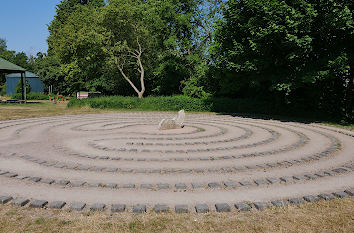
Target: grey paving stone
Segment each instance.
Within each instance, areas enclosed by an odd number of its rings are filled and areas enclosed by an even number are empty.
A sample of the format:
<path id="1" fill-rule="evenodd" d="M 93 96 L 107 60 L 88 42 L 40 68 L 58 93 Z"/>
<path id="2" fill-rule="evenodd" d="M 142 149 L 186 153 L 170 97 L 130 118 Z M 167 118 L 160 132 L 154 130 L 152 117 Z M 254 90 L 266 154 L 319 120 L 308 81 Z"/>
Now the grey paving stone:
<path id="1" fill-rule="evenodd" d="M 114 189 L 118 187 L 118 185 L 113 183 L 109 183 L 111 184 L 106 184 L 105 187 Z"/>
<path id="2" fill-rule="evenodd" d="M 166 205 L 164 205 L 158 204 L 154 206 L 154 211 L 157 213 L 165 213 L 169 211 L 169 207 Z"/>
<path id="3" fill-rule="evenodd" d="M 233 170 L 233 168 L 228 167 L 220 169 L 225 172 L 232 172 Z"/>
<path id="4" fill-rule="evenodd" d="M 328 200 L 332 200 L 336 198 L 331 194 L 327 194 L 325 193 L 323 194 L 319 194 L 318 197 L 320 197 L 321 199 Z"/>
<path id="5" fill-rule="evenodd" d="M 82 171 L 86 171 L 90 169 L 90 167 L 88 166 L 79 166 L 77 169 Z"/>
<path id="6" fill-rule="evenodd" d="M 188 205 L 176 205 L 175 208 L 175 212 L 178 213 L 187 213 L 189 212 Z"/>
<path id="7" fill-rule="evenodd" d="M 349 171 L 345 168 L 336 168 L 338 169 L 334 169 L 331 171 L 338 173 L 343 173 Z"/>
<path id="8" fill-rule="evenodd" d="M 3 175 L 9 173 L 8 171 L 0 171 L 0 175 Z"/>
<path id="9" fill-rule="evenodd" d="M 310 179 L 316 179 L 317 177 L 315 175 L 311 174 L 305 174 L 304 176 Z"/>
<path id="10" fill-rule="evenodd" d="M 320 200 L 319 197 L 311 195 L 307 195 L 309 196 L 305 196 L 303 197 L 305 201 L 312 203 L 312 202 L 316 202 Z"/>
<path id="11" fill-rule="evenodd" d="M 250 211 L 252 207 L 246 203 L 238 203 L 236 204 L 235 205 L 236 209 L 242 211 Z"/>
<path id="12" fill-rule="evenodd" d="M 235 166 L 237 167 L 232 167 L 237 171 L 242 171 L 246 169 L 245 167 L 239 166 Z"/>
<path id="13" fill-rule="evenodd" d="M 164 184 L 157 184 L 157 188 L 160 189 L 166 189 L 170 188 L 170 185 L 166 183 L 162 183 Z"/>
<path id="14" fill-rule="evenodd" d="M 257 179 L 259 180 L 254 180 L 254 182 L 258 185 L 260 185 L 267 184 L 266 180 L 261 180 Z"/>
<path id="15" fill-rule="evenodd" d="M 92 204 L 90 208 L 90 211 L 104 211 L 105 205 L 106 204 L 98 203 L 94 203 L 96 204 Z"/>
<path id="16" fill-rule="evenodd" d="M 161 169 L 153 169 L 155 170 L 151 170 L 151 173 L 161 173 Z"/>
<path id="17" fill-rule="evenodd" d="M 5 204 L 12 200 L 13 198 L 10 196 L 0 196 L 0 204 Z"/>
<path id="18" fill-rule="evenodd" d="M 135 184 L 125 184 L 124 183 L 123 188 L 135 188 Z"/>
<path id="19" fill-rule="evenodd" d="M 270 204 L 266 202 L 255 202 L 253 203 L 255 207 L 255 208 L 259 210 L 263 210 L 268 207 L 270 207 Z"/>
<path id="20" fill-rule="evenodd" d="M 218 188 L 222 186 L 218 183 L 214 182 L 210 183 L 208 183 L 208 187 L 211 188 Z"/>
<path id="21" fill-rule="evenodd" d="M 55 180 L 48 178 L 43 179 L 41 181 L 42 183 L 51 184 L 55 182 Z"/>
<path id="22" fill-rule="evenodd" d="M 85 208 L 86 204 L 86 203 L 79 202 L 75 202 L 71 204 L 70 209 L 70 210 L 81 211 Z"/>
<path id="23" fill-rule="evenodd" d="M 175 169 L 167 169 L 166 172 L 169 173 L 174 173 L 178 171 Z"/>
<path id="24" fill-rule="evenodd" d="M 87 182 L 77 181 L 73 181 L 75 182 L 71 182 L 72 187 L 81 187 Z"/>
<path id="25" fill-rule="evenodd" d="M 29 199 L 23 198 L 19 198 L 14 200 L 13 200 L 11 204 L 12 205 L 21 206 L 25 206 L 29 201 Z"/>
<path id="26" fill-rule="evenodd" d="M 66 204 L 66 202 L 60 201 L 57 201 L 50 203 L 48 207 L 52 209 L 62 209 Z"/>
<path id="27" fill-rule="evenodd" d="M 262 168 L 266 168 L 268 166 L 265 164 L 260 164 L 258 165 L 257 166 L 257 167 Z"/>
<path id="28" fill-rule="evenodd" d="M 88 183 L 88 187 L 100 187 L 103 185 L 100 183 Z"/>
<path id="29" fill-rule="evenodd" d="M 70 181 L 68 180 L 61 180 L 56 182 L 58 183 L 56 184 L 62 185 L 66 185 L 70 183 Z"/>
<path id="30" fill-rule="evenodd" d="M 319 172 L 314 174 L 317 175 L 315 176 L 322 177 L 326 176 L 328 175 L 323 172 Z"/>
<path id="31" fill-rule="evenodd" d="M 267 178 L 267 180 L 272 184 L 281 182 L 280 181 L 280 179 L 276 178 Z"/>
<path id="32" fill-rule="evenodd" d="M 328 170 L 329 171 L 325 171 L 324 173 L 330 176 L 335 175 L 335 172 Z"/>
<path id="33" fill-rule="evenodd" d="M 105 171 L 110 172 L 117 172 L 118 170 L 118 168 L 109 168 Z"/>
<path id="34" fill-rule="evenodd" d="M 49 203 L 47 202 L 49 201 L 43 200 L 35 200 L 31 202 L 29 206 L 29 207 L 34 208 L 42 208 Z"/>
<path id="35" fill-rule="evenodd" d="M 197 213 L 207 213 L 209 212 L 209 208 L 207 204 L 196 204 L 195 209 Z"/>
<path id="36" fill-rule="evenodd" d="M 137 169 L 136 168 L 135 173 L 147 173 L 147 170 L 143 169 Z"/>
<path id="37" fill-rule="evenodd" d="M 281 200 L 274 200 L 270 202 L 276 207 L 282 207 L 287 206 L 287 203 L 285 201 Z"/>
<path id="38" fill-rule="evenodd" d="M 23 180 L 29 177 L 27 176 L 17 176 L 16 179 Z"/>
<path id="39" fill-rule="evenodd" d="M 304 202 L 304 201 L 298 198 L 291 198 L 287 201 L 289 201 L 289 203 L 297 205 L 305 203 Z"/>
<path id="40" fill-rule="evenodd" d="M 181 173 L 191 173 L 191 170 L 189 169 L 183 169 L 182 168 Z"/>
<path id="41" fill-rule="evenodd" d="M 231 207 L 226 203 L 217 203 L 216 205 L 215 203 L 216 211 L 219 212 L 229 212 L 231 211 Z"/>
<path id="42" fill-rule="evenodd" d="M 225 187 L 228 188 L 233 188 L 237 187 L 237 186 L 236 182 L 227 181 L 229 182 L 224 182 Z"/>
<path id="43" fill-rule="evenodd" d="M 75 165 L 69 165 L 68 164 L 67 169 L 72 169 L 70 170 L 75 169 L 79 166 Z"/>
<path id="44" fill-rule="evenodd" d="M 343 192 L 334 192 L 333 195 L 336 196 L 336 197 L 341 199 L 346 197 L 349 195 L 347 193 Z"/>
<path id="45" fill-rule="evenodd" d="M 126 205 L 124 204 L 113 204 L 111 207 L 111 212 L 114 213 L 120 213 L 125 212 L 126 208 Z"/>
<path id="46" fill-rule="evenodd" d="M 18 176 L 18 174 L 14 173 L 7 173 L 3 175 L 6 177 L 12 178 Z"/>
<path id="47" fill-rule="evenodd" d="M 292 177 L 296 180 L 305 180 L 306 178 L 306 177 L 301 175 L 297 175 Z"/>
<path id="48" fill-rule="evenodd" d="M 280 177 L 280 180 L 284 182 L 288 183 L 294 180 L 292 179 L 294 178 L 287 176 L 283 176 L 285 177 Z"/>
<path id="49" fill-rule="evenodd" d="M 204 169 L 194 169 L 194 172 L 199 173 L 205 172 L 204 171 Z"/>
<path id="50" fill-rule="evenodd" d="M 153 187 L 153 185 L 151 184 L 142 184 L 141 183 L 140 188 L 145 189 L 152 189 Z"/>
<path id="51" fill-rule="evenodd" d="M 354 196 L 354 189 L 349 189 L 345 190 L 346 193 L 350 196 Z"/>
<path id="52" fill-rule="evenodd" d="M 32 177 L 28 180 L 35 182 L 38 182 L 42 179 L 39 177 Z"/>
<path id="53" fill-rule="evenodd" d="M 134 205 L 132 211 L 134 213 L 145 213 L 146 211 L 146 205 Z"/>
<path id="54" fill-rule="evenodd" d="M 257 166 L 253 165 L 249 165 L 245 167 L 248 169 L 257 169 Z"/>
<path id="55" fill-rule="evenodd" d="M 248 181 L 243 181 L 239 182 L 242 186 L 248 186 L 253 185 Z"/>
<path id="56" fill-rule="evenodd" d="M 193 183 L 191 184 L 193 189 L 202 188 L 205 186 L 201 183 Z"/>
<path id="57" fill-rule="evenodd" d="M 179 184 L 175 184 L 175 188 L 178 189 L 187 189 L 187 185 L 183 183 L 177 183 Z"/>

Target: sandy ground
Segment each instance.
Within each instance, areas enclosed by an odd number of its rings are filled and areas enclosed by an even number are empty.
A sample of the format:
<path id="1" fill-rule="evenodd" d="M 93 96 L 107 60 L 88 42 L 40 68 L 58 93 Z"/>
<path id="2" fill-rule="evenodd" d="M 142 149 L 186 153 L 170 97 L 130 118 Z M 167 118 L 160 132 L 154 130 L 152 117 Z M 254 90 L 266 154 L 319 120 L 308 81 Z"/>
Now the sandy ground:
<path id="1" fill-rule="evenodd" d="M 22 180 L 0 176 L 0 195 L 11 195 L 53 201 L 59 200 L 69 202 L 80 201 L 88 203 L 102 202 L 107 204 L 118 203 L 132 204 L 143 203 L 150 205 L 161 203 L 171 205 L 178 204 L 213 203 L 220 202 L 233 203 L 243 201 L 263 201 L 336 191 L 354 187 L 354 177 L 352 169 L 345 173 L 326 177 L 287 183 L 269 184 L 258 186 L 254 184 L 248 187 L 239 186 L 233 189 L 219 188 L 211 189 L 206 186 L 211 182 L 223 183 L 229 181 L 237 182 L 317 173 L 354 163 L 354 137 L 348 136 L 340 132 L 354 134 L 350 131 L 332 127 L 314 124 L 304 124 L 271 120 L 243 118 L 220 115 L 187 114 L 184 129 L 160 131 L 156 128 L 160 119 L 174 117 L 166 113 L 119 113 L 108 114 L 45 117 L 19 120 L 0 121 L 0 169 L 25 176 L 48 178 L 56 180 L 84 181 L 88 183 L 119 184 L 117 189 L 85 187 L 64 187 L 56 184 L 48 185 L 40 182 L 35 183 L 26 179 Z M 58 164 L 126 169 L 177 169 L 204 169 L 204 173 L 135 173 L 92 171 L 82 171 L 41 165 L 20 157 L 24 155 Z M 207 170 L 241 166 L 248 166 L 300 159 L 327 150 L 332 144 L 330 137 L 335 137 L 340 144 L 338 150 L 326 157 L 306 162 L 302 162 L 289 166 L 278 166 L 274 168 L 247 169 L 243 171 L 221 172 L 213 172 Z M 259 153 L 288 147 L 294 145 L 302 139 L 301 134 L 307 138 L 305 143 L 279 153 L 244 158 L 239 155 L 250 153 Z M 167 183 L 171 187 L 165 190 L 151 190 L 139 188 L 141 184 L 151 184 L 155 186 L 160 183 Z M 107 156 L 121 160 L 107 160 L 84 158 L 79 155 Z M 173 185 L 184 182 L 188 187 L 184 190 L 176 190 Z M 191 187 L 191 183 L 202 183 L 203 187 L 195 190 Z M 135 184 L 137 188 L 131 189 L 120 188 L 125 184 Z M 235 156 L 235 158 L 223 159 L 222 156 Z M 213 160 L 202 160 L 210 157 L 217 158 Z M 181 157 L 184 161 L 175 161 Z"/>

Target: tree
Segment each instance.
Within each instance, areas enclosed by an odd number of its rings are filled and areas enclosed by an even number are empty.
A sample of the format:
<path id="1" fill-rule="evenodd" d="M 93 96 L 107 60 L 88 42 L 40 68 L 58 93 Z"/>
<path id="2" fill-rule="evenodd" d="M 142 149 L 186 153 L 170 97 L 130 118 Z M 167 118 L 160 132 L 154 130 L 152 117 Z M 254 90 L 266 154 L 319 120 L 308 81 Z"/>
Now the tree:
<path id="1" fill-rule="evenodd" d="M 230 0 L 225 8 L 224 19 L 220 24 L 216 36 L 216 42 L 214 46 L 214 60 L 222 74 L 219 80 L 221 88 L 218 94 L 233 97 L 253 97 L 265 98 L 285 104 L 297 104 L 310 109 L 318 109 L 334 113 L 343 112 L 344 100 L 350 98 L 345 95 L 351 75 L 350 64 L 352 60 L 353 48 L 353 1 L 331 0 L 327 1 L 311 0 L 282 1 L 272 0 L 268 1 L 248 0 Z"/>
<path id="2" fill-rule="evenodd" d="M 144 5 L 139 1 L 132 1 L 116 0 L 111 2 L 104 11 L 103 18 L 103 27 L 105 38 L 105 50 L 109 55 L 111 60 L 117 67 L 123 78 L 127 81 L 137 94 L 139 98 L 143 98 L 145 90 L 145 81 L 144 83 L 145 73 L 144 66 L 142 61 L 145 50 L 154 43 L 154 36 L 149 33 L 149 29 L 145 26 L 143 10 Z M 140 91 L 136 86 L 126 72 L 126 69 L 133 68 L 135 65 L 140 77 Z"/>

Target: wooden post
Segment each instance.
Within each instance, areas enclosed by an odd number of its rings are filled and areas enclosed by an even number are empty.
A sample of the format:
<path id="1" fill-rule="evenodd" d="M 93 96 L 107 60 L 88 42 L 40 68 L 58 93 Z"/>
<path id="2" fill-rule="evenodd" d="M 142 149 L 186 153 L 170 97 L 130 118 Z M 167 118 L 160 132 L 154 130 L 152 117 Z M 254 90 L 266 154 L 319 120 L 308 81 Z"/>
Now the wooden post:
<path id="1" fill-rule="evenodd" d="M 26 74 L 24 71 L 24 89 L 23 87 L 24 91 L 24 102 L 26 103 L 27 96 L 26 95 Z"/>
<path id="2" fill-rule="evenodd" d="M 23 74 L 21 71 L 21 81 L 20 79 L 21 83 L 21 89 L 22 99 L 23 101 L 25 97 L 24 96 L 24 82 L 23 78 L 24 80 Z"/>

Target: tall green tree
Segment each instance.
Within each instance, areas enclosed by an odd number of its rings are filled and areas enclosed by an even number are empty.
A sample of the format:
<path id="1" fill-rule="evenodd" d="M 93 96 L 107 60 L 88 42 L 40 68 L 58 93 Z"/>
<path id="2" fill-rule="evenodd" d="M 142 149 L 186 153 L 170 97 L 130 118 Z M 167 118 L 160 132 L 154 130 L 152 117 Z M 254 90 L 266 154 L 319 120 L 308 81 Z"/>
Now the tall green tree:
<path id="1" fill-rule="evenodd" d="M 256 97 L 265 98 L 282 103 L 290 103 L 306 106 L 310 109 L 316 108 L 334 113 L 342 112 L 346 100 L 352 98 L 351 86 L 353 69 L 351 65 L 353 58 L 353 1 L 337 0 L 322 1 L 318 0 L 286 0 L 282 1 L 272 0 L 267 1 L 251 0 L 230 0 L 225 8 L 223 21 L 220 25 L 216 37 L 216 42 L 213 48 L 214 60 L 221 72 L 219 94 L 234 97 Z"/>

